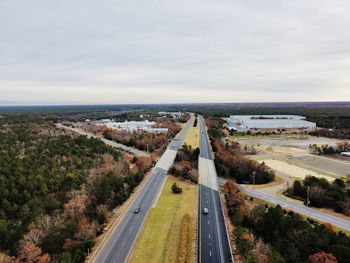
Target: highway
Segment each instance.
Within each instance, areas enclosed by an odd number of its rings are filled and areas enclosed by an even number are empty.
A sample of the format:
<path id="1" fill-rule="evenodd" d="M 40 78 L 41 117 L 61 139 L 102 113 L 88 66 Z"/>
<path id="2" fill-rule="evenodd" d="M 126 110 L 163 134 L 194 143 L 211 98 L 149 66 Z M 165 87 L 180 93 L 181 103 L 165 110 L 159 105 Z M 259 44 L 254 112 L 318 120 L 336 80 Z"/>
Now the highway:
<path id="1" fill-rule="evenodd" d="M 200 145 L 199 168 L 199 201 L 198 216 L 199 220 L 198 255 L 198 263 L 225 263 L 232 262 L 232 256 L 226 228 L 226 226 L 218 190 L 217 176 L 209 142 L 208 136 L 206 131 L 203 116 L 198 116 L 198 122 L 200 126 Z M 208 214 L 203 213 L 204 208 L 208 209 Z"/>
<path id="2" fill-rule="evenodd" d="M 273 204 L 277 204 L 286 209 L 291 210 L 300 214 L 320 221 L 329 223 L 345 230 L 350 231 L 350 221 L 328 214 L 296 202 L 290 201 L 281 197 L 266 193 L 243 185 L 239 185 L 242 191 L 244 191 L 247 195 L 264 200 Z M 218 184 L 224 184 L 227 180 L 218 177 Z"/>
<path id="3" fill-rule="evenodd" d="M 152 173 L 146 181 L 144 185 L 140 188 L 131 204 L 121 216 L 120 222 L 111 229 L 108 236 L 101 246 L 97 248 L 95 253 L 87 262 L 106 263 L 123 263 L 127 262 L 137 239 L 143 227 L 146 218 L 150 209 L 155 203 L 159 196 L 167 177 L 167 171 L 173 163 L 176 156 L 177 151 L 181 146 L 188 131 L 193 125 L 194 117 L 191 113 L 191 117 L 179 134 L 172 140 L 167 149 L 157 163 Z M 134 210 L 138 205 L 140 208 L 140 212 L 135 215 Z"/>

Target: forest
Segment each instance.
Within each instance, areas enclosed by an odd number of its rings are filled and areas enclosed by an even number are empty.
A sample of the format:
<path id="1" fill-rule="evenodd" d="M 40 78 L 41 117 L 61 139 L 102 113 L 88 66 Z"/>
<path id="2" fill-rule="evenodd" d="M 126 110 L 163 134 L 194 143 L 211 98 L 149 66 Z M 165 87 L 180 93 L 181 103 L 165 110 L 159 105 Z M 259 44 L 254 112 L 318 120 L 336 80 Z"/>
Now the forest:
<path id="1" fill-rule="evenodd" d="M 231 182 L 227 182 L 224 186 L 224 191 L 229 217 L 234 225 L 233 236 L 235 240 L 236 250 L 243 262 L 256 263 L 301 263 L 305 262 L 314 263 L 324 262 L 333 263 L 345 263 L 350 262 L 350 238 L 344 232 L 337 232 L 328 224 L 321 224 L 311 219 L 305 220 L 299 215 L 291 211 L 287 211 L 278 206 L 271 207 L 267 205 L 263 205 L 242 193 L 237 186 Z"/>
<path id="2" fill-rule="evenodd" d="M 18 122 L 2 119 L 0 125 L 0 258 L 0 262 L 83 262 L 86 254 L 93 245 L 96 236 L 102 233 L 104 225 L 112 213 L 112 209 L 124 202 L 143 178 L 145 173 L 152 164 L 151 160 L 139 158 L 135 158 L 130 161 L 120 152 L 104 144 L 101 140 L 82 136 L 77 136 L 56 128 L 52 124 L 41 119 L 37 121 Z"/>
<path id="3" fill-rule="evenodd" d="M 310 206 L 328 208 L 332 209 L 336 212 L 346 214 L 344 215 L 350 216 L 350 191 L 349 187 L 350 185 L 348 181 L 346 182 L 340 179 L 336 179 L 331 183 L 323 178 L 319 178 L 312 176 L 307 176 L 304 180 L 300 181 L 295 181 L 293 185 L 285 192 L 286 195 L 306 201 L 307 195 L 307 191 L 309 191 L 309 196 Z"/>
<path id="4" fill-rule="evenodd" d="M 194 149 L 186 144 L 184 144 L 178 151 L 178 152 L 175 159 L 174 164 L 169 170 L 169 173 L 175 176 L 196 184 L 198 183 L 198 164 L 199 148 Z"/>
<path id="5" fill-rule="evenodd" d="M 245 157 L 243 152 L 239 143 L 233 142 L 225 142 L 223 138 L 224 137 L 223 120 L 221 119 L 207 118 L 206 123 L 208 128 L 208 132 L 211 139 L 212 148 L 215 154 L 215 164 L 218 175 L 227 178 L 233 178 L 237 183 L 260 184 L 268 183 L 274 180 L 275 175 L 271 169 L 263 163 L 259 163 L 253 160 L 251 160 Z"/>

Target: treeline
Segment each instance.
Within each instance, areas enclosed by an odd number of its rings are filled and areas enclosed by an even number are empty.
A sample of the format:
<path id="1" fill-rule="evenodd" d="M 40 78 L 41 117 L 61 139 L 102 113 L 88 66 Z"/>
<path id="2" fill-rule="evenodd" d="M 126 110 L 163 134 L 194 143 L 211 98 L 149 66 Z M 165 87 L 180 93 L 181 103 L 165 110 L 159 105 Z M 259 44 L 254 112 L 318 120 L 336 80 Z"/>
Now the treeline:
<path id="1" fill-rule="evenodd" d="M 131 160 L 135 163 L 130 165 L 120 152 L 104 144 L 101 140 L 82 136 L 74 136 L 66 135 L 64 131 L 56 129 L 49 124 L 27 123 L 10 124 L 2 123 L 0 127 L 0 254 L 0 262 L 83 262 L 87 252 L 93 245 L 95 237 L 102 232 L 104 223 L 111 214 L 112 209 L 125 201 L 143 178 L 145 172 L 152 163 L 148 160 Z"/>
<path id="2" fill-rule="evenodd" d="M 243 262 L 276 263 L 287 263 L 304 262 L 317 263 L 321 262 L 336 263 L 336 262 L 343 263 L 350 262 L 350 238 L 342 232 L 335 232 L 329 224 L 321 224 L 311 219 L 305 220 L 297 214 L 283 210 L 280 206 L 272 207 L 257 204 L 255 201 L 250 201 L 239 189 L 233 182 L 227 182 L 224 187 L 225 197 L 229 216 L 235 227 L 233 233 L 238 254 L 242 257 Z"/>
<path id="3" fill-rule="evenodd" d="M 335 212 L 342 213 L 346 215 L 350 216 L 350 191 L 349 186 L 344 181 L 340 179 L 336 179 L 331 183 L 323 178 L 319 178 L 312 176 L 307 176 L 304 180 L 300 181 L 295 181 L 292 187 L 288 188 L 285 193 L 289 196 L 304 200 L 306 203 L 308 192 L 309 190 L 309 205 L 316 207 L 320 207 L 333 209 Z"/>
<path id="4" fill-rule="evenodd" d="M 326 144 L 325 145 L 321 145 L 313 144 L 309 145 L 309 149 L 311 153 L 319 155 L 325 154 L 325 155 L 329 154 L 333 154 L 338 153 L 350 151 L 350 143 L 346 142 L 338 142 L 336 146 L 330 146 Z"/>
<path id="5" fill-rule="evenodd" d="M 128 132 L 126 131 L 113 129 L 105 127 L 104 131 L 102 133 L 103 137 L 107 139 L 115 141 L 124 145 L 134 147 L 140 150 L 145 151 L 161 153 L 166 149 L 168 142 L 169 137 L 165 134 L 156 134 L 145 132 Z"/>
<path id="6" fill-rule="evenodd" d="M 243 154 L 239 143 L 231 142 L 226 142 L 221 138 L 224 136 L 223 125 L 223 121 L 219 119 L 207 119 L 208 132 L 211 138 L 212 147 L 215 154 L 215 164 L 218 175 L 227 178 L 234 178 L 237 183 L 262 184 L 274 181 L 275 175 L 271 169 L 263 163 L 259 163 L 253 160 L 247 159 Z"/>
<path id="7" fill-rule="evenodd" d="M 346 129 L 347 128 L 337 128 L 333 129 L 324 128 L 320 129 L 316 129 L 315 131 L 308 133 L 311 135 L 321 137 L 337 138 L 342 139 L 350 139 L 350 128 Z"/>
<path id="8" fill-rule="evenodd" d="M 186 144 L 184 144 L 178 151 L 178 152 L 175 159 L 174 165 L 169 169 L 169 173 L 175 176 L 191 182 L 197 184 L 198 182 L 198 166 L 199 148 L 194 149 Z"/>

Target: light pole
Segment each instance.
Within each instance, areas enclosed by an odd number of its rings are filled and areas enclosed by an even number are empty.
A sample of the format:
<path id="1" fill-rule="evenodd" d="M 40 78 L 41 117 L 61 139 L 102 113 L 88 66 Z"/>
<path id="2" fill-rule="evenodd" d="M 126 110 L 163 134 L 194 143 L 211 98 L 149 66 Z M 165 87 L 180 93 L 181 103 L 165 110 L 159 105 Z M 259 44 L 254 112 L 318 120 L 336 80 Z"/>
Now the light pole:
<path id="1" fill-rule="evenodd" d="M 309 197 L 310 199 L 310 186 L 308 186 L 307 189 L 307 198 L 306 205 L 309 206 L 310 202 Z"/>

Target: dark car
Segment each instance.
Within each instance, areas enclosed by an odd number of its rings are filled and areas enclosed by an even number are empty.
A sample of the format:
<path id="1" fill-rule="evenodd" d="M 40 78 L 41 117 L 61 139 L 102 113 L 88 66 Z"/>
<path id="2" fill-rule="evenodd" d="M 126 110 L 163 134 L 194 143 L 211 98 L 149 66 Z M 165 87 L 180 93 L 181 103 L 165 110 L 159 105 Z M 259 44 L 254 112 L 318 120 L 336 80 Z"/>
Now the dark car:
<path id="1" fill-rule="evenodd" d="M 137 206 L 134 210 L 135 215 L 136 214 L 140 212 L 140 206 Z"/>

